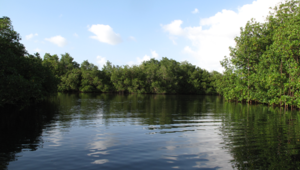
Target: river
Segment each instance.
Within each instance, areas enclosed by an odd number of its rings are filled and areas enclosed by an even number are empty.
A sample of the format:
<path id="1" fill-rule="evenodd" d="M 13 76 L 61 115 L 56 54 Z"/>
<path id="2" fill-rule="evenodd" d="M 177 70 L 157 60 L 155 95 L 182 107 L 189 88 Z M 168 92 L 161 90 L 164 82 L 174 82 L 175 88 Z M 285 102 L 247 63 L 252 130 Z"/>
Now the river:
<path id="1" fill-rule="evenodd" d="M 0 169 L 17 170 L 26 170 L 41 169 L 45 170 L 60 169 L 83 169 L 87 170 L 100 169 L 152 169 L 201 169 L 205 170 L 224 169 L 300 169 L 300 116 L 299 111 L 287 111 L 263 105 L 253 105 L 225 102 L 221 96 L 189 95 L 165 95 L 131 94 L 124 95 L 114 94 L 66 94 L 60 93 L 39 106 L 34 106 L 26 110 L 15 113 L 9 110 L 3 110 L 0 122 Z"/>

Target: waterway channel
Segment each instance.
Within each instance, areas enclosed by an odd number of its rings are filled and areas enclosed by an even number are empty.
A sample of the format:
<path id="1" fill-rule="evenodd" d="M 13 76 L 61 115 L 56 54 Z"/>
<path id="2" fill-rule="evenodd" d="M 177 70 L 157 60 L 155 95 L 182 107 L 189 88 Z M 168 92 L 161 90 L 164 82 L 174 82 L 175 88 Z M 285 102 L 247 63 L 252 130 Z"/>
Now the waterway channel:
<path id="1" fill-rule="evenodd" d="M 226 102 L 220 96 L 190 95 L 166 95 L 132 94 L 123 95 L 115 94 L 66 94 L 60 93 L 48 102 L 17 113 L 3 110 L 0 120 L 0 169 L 17 170 L 26 170 L 41 169 L 45 170 L 60 169 L 83 169 L 87 170 L 102 169 L 144 169 L 204 169 L 300 169 L 300 117 L 299 111 L 286 111 L 263 105 L 252 105 Z"/>

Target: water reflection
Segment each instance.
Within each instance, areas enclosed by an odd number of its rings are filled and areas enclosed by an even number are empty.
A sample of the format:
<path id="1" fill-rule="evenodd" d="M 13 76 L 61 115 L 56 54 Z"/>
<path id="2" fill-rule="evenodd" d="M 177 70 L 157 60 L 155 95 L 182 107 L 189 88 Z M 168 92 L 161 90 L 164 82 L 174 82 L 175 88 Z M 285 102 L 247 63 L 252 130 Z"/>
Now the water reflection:
<path id="1" fill-rule="evenodd" d="M 158 168 L 164 169 L 167 168 L 206 168 L 217 169 L 221 167 L 225 168 L 231 168 L 226 159 L 219 161 L 218 157 L 224 156 L 228 158 L 228 154 L 221 150 L 215 149 L 222 142 L 220 136 L 215 132 L 222 122 L 211 113 L 212 108 L 210 106 L 215 97 L 206 96 L 168 95 L 122 95 L 102 94 L 98 95 L 88 94 L 80 94 L 80 107 L 81 115 L 79 119 L 86 117 L 93 119 L 98 116 L 98 121 L 94 127 L 100 127 L 103 125 L 110 130 L 103 130 L 97 132 L 98 137 L 94 138 L 92 143 L 88 144 L 90 152 L 86 155 L 97 158 L 90 163 L 95 164 L 106 164 L 105 167 L 110 168 L 121 166 L 127 166 L 133 168 L 143 166 L 143 169 L 152 169 L 153 165 L 149 167 L 143 165 L 146 163 L 150 165 L 153 161 L 158 162 Z M 90 115 L 84 115 L 87 109 Z M 92 107 L 93 104 L 98 107 Z M 100 120 L 99 115 L 102 115 Z"/>
<path id="2" fill-rule="evenodd" d="M 107 149 L 117 144 L 118 142 L 112 136 L 108 135 L 109 136 L 105 135 L 105 137 L 103 134 L 99 135 L 98 133 L 98 137 L 94 138 L 92 143 L 88 144 L 88 146 L 90 153 L 86 154 L 89 156 L 94 157 L 99 157 L 104 155 L 108 155 L 109 153 L 109 151 Z M 106 160 L 108 161 L 101 161 L 104 163 L 100 163 L 103 164 L 110 161 L 107 160 L 108 159 L 100 159 L 102 160 Z M 99 161 L 100 160 L 96 160 L 97 164 L 100 164 Z M 94 162 L 91 163 L 95 163 L 95 160 Z"/>
<path id="3" fill-rule="evenodd" d="M 299 168 L 300 121 L 298 111 L 285 111 L 262 105 L 251 105 L 225 102 L 219 96 L 165 95 L 145 95 L 133 94 L 127 95 L 105 94 L 59 94 L 56 98 L 57 103 L 49 108 L 45 107 L 30 116 L 11 116 L 8 122 L 8 118 L 2 119 L 1 132 L 5 132 L 12 137 L 1 138 L 0 158 L 2 169 L 42 169 L 46 167 L 54 169 L 160 169 L 291 169 Z"/>
<path id="4" fill-rule="evenodd" d="M 299 140 L 300 136 L 299 111 L 285 111 L 278 108 L 267 107 L 262 105 L 251 106 L 239 104 L 226 103 L 224 106 L 224 112 L 226 112 L 221 129 L 224 139 L 225 148 L 230 151 L 234 158 L 231 162 L 235 168 L 240 169 L 298 169 L 300 164 L 299 160 L 300 156 L 299 152 L 300 144 Z"/>
<path id="5" fill-rule="evenodd" d="M 105 159 L 100 159 L 99 160 L 95 160 L 95 161 L 91 163 L 93 164 L 103 164 L 109 162 L 109 160 Z"/>
<path id="6" fill-rule="evenodd" d="M 11 161 L 17 161 L 23 155 L 17 155 L 18 153 L 30 151 L 35 151 L 40 148 L 43 148 L 42 129 L 47 128 L 53 128 L 51 127 L 47 127 L 47 124 L 54 120 L 55 115 L 58 113 L 58 109 L 56 101 L 47 101 L 37 106 L 33 106 L 24 110 L 20 111 L 13 108 L 4 108 L 1 110 L 0 121 L 0 135 L 1 133 L 0 142 L 0 169 L 7 169 L 7 167 Z"/>

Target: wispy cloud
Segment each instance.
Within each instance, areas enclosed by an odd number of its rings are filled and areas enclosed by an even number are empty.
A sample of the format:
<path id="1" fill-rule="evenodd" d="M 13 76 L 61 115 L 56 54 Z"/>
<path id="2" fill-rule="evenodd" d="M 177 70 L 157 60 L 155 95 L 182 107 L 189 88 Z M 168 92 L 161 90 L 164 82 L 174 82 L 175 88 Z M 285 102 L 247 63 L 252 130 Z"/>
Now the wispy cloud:
<path id="1" fill-rule="evenodd" d="M 60 47 L 62 47 L 66 45 L 67 43 L 66 39 L 63 37 L 59 35 L 57 36 L 56 36 L 49 38 L 45 38 L 45 40 L 50 42 Z"/>
<path id="2" fill-rule="evenodd" d="M 169 36 L 170 41 L 171 40 L 174 45 L 177 45 L 177 42 L 175 40 L 178 38 L 175 36 Z"/>
<path id="3" fill-rule="evenodd" d="M 41 49 L 37 48 L 35 49 L 34 50 L 34 51 L 39 53 L 39 52 L 43 51 Z"/>
<path id="4" fill-rule="evenodd" d="M 129 39 L 132 41 L 136 41 L 136 38 L 132 36 L 129 36 Z"/>
<path id="5" fill-rule="evenodd" d="M 137 56 L 136 61 L 132 61 L 128 62 L 128 65 L 138 65 L 142 63 L 144 61 L 149 61 L 151 58 L 158 59 L 159 57 L 158 53 L 155 51 L 151 50 L 151 56 L 147 55 L 144 55 L 142 58 L 138 57 Z"/>
<path id="6" fill-rule="evenodd" d="M 101 70 L 101 67 L 102 69 L 103 65 L 105 65 L 107 61 L 108 60 L 104 57 L 98 56 L 96 58 L 96 62 Z"/>
<path id="7" fill-rule="evenodd" d="M 213 70 L 222 71 L 223 69 L 219 63 L 225 55 L 229 56 L 229 46 L 235 46 L 234 38 L 239 35 L 240 31 L 240 27 L 244 27 L 247 22 L 252 18 L 254 18 L 259 22 L 264 22 L 266 17 L 269 12 L 269 7 L 273 7 L 278 4 L 282 0 L 256 0 L 251 4 L 247 4 L 239 8 L 237 12 L 230 10 L 225 9 L 208 18 L 200 19 L 200 25 L 198 26 L 181 27 L 183 20 L 175 20 L 170 23 L 166 25 L 162 25 L 162 29 L 169 33 L 169 37 L 173 36 L 178 37 L 182 37 L 186 38 L 191 41 L 192 46 L 187 44 L 182 50 L 185 53 L 195 58 L 199 67 L 204 68 L 208 70 Z M 202 26 L 208 26 L 208 29 L 203 29 Z M 173 43 L 174 39 L 171 39 Z"/>
<path id="8" fill-rule="evenodd" d="M 30 34 L 25 36 L 26 39 L 29 40 L 33 38 L 34 36 L 38 36 L 38 34 L 36 33 L 34 34 Z"/>
<path id="9" fill-rule="evenodd" d="M 122 42 L 122 39 L 120 35 L 114 32 L 112 28 L 108 25 L 96 24 L 98 25 L 92 25 L 88 30 L 96 35 L 94 36 L 89 37 L 92 38 L 104 43 L 111 44 L 109 45 L 114 45 L 118 44 Z"/>
<path id="10" fill-rule="evenodd" d="M 194 8 L 196 9 L 191 12 L 194 14 L 195 14 L 199 12 L 197 8 Z"/>
<path id="11" fill-rule="evenodd" d="M 77 33 L 74 33 L 73 36 L 78 37 L 79 37 Z"/>

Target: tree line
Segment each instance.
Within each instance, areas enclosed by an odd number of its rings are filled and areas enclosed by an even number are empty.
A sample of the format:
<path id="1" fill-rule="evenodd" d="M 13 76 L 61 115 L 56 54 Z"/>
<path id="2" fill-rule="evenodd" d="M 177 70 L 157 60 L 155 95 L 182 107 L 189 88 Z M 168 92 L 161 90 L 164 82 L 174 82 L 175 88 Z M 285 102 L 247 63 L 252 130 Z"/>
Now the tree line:
<path id="1" fill-rule="evenodd" d="M 290 0 L 273 7 L 265 23 L 259 23 L 253 19 L 248 22 L 244 28 L 242 28 L 239 36 L 235 38 L 236 43 L 236 47 L 230 47 L 230 57 L 225 57 L 221 64 L 225 69 L 221 79 L 217 81 L 216 91 L 224 96 L 228 100 L 252 103 L 254 102 L 294 108 L 296 107 L 300 108 L 300 67 L 299 63 L 300 51 L 300 2 L 297 0 Z"/>
<path id="2" fill-rule="evenodd" d="M 240 35 L 235 38 L 236 46 L 230 48 L 230 56 L 220 62 L 224 70 L 223 74 L 216 71 L 209 72 L 193 65 L 186 61 L 180 62 L 164 57 L 160 60 L 152 59 L 139 65 L 129 66 L 117 66 L 108 61 L 101 69 L 86 60 L 79 65 L 68 53 L 62 54 L 60 58 L 55 54 L 46 53 L 42 59 L 38 53 L 32 55 L 27 53 L 23 44 L 19 43 L 20 35 L 14 30 L 8 17 L 0 18 L 0 105 L 20 103 L 24 105 L 32 102 L 44 100 L 55 91 L 66 92 L 108 92 L 131 93 L 208 94 L 220 94 L 227 100 L 252 103 L 262 103 L 293 108 L 300 107 L 300 67 L 299 63 L 300 49 L 300 0 L 289 0 L 274 7 L 264 23 L 259 23 L 253 19 L 247 22 L 246 26 L 241 29 Z"/>
<path id="3" fill-rule="evenodd" d="M 52 73 L 51 70 L 43 66 L 43 61 L 39 54 L 37 53 L 33 55 L 28 53 L 25 48 L 23 44 L 20 43 L 20 36 L 13 28 L 11 21 L 8 17 L 0 18 L 0 107 L 6 105 L 19 106 L 22 108 L 27 106 L 33 103 L 36 103 L 44 100 L 51 94 L 56 91 L 58 82 Z"/>
<path id="4" fill-rule="evenodd" d="M 57 91 L 62 92 L 106 92 L 133 93 L 190 94 L 216 94 L 216 80 L 222 75 L 215 71 L 209 72 L 185 61 L 180 62 L 164 57 L 160 60 L 153 59 L 146 61 L 139 65 L 127 66 L 117 66 L 108 61 L 101 70 L 95 65 L 86 60 L 79 64 L 68 53 L 62 54 L 60 58 L 57 54 L 52 55 L 47 52 L 42 58 L 39 53 L 29 54 L 22 43 L 20 43 L 21 37 L 13 28 L 10 18 L 4 17 L 0 19 L 0 107 L 6 105 L 21 105 L 24 107 L 33 103 L 37 103 L 46 99 L 52 94 Z"/>
<path id="5" fill-rule="evenodd" d="M 108 61 L 100 71 L 97 66 L 85 60 L 79 66 L 68 53 L 62 54 L 60 60 L 57 55 L 52 55 L 46 52 L 42 65 L 49 68 L 59 81 L 58 87 L 58 91 L 65 92 L 108 92 L 131 93 L 166 93 L 195 94 L 215 94 L 215 79 L 222 74 L 215 71 L 213 72 L 209 72 L 193 65 L 186 61 L 180 62 L 164 57 L 160 60 L 153 59 L 146 61 L 139 65 L 127 66 L 129 65 L 121 66 L 112 65 L 112 63 Z"/>

